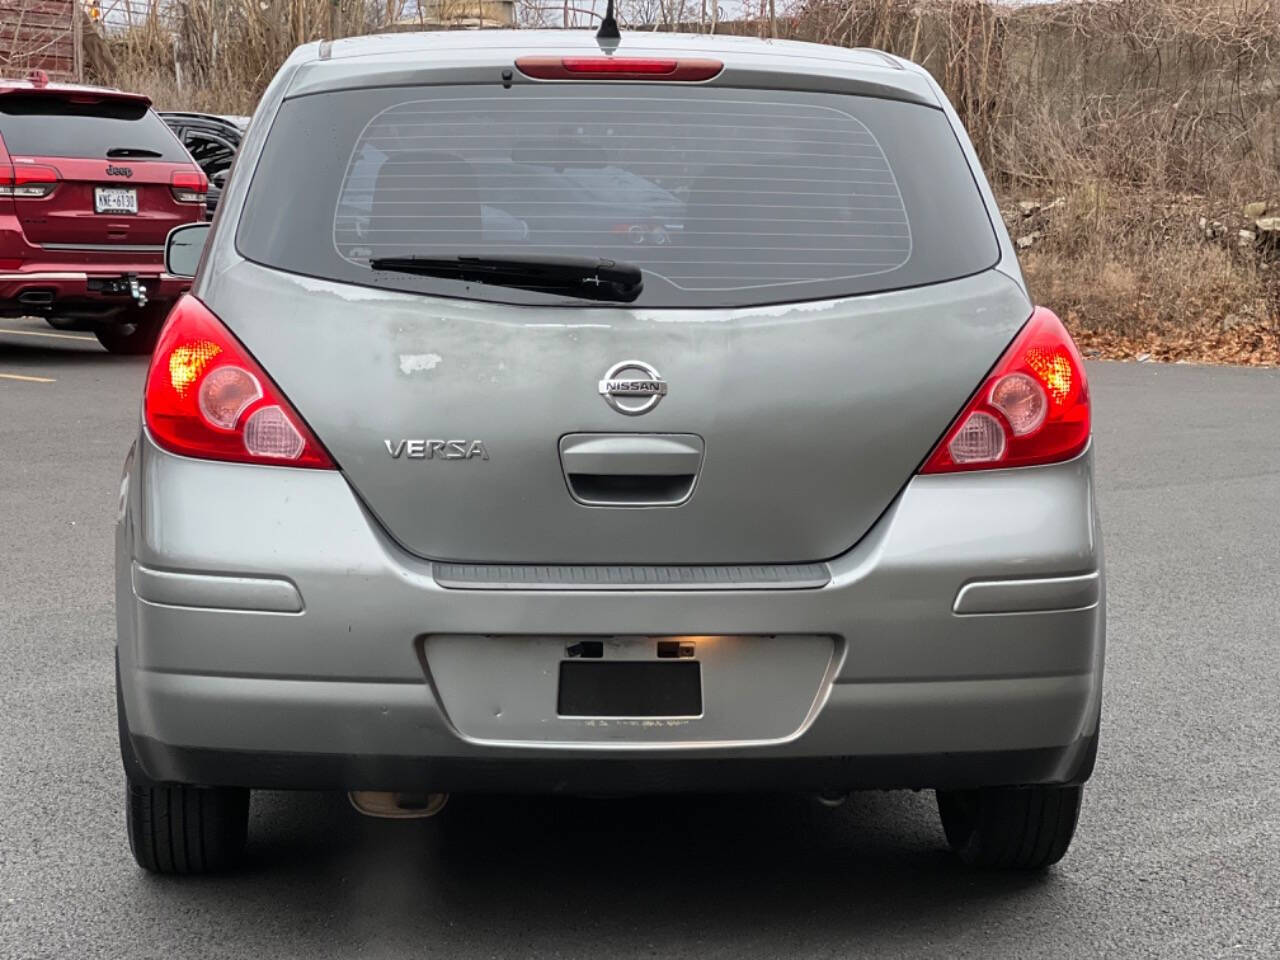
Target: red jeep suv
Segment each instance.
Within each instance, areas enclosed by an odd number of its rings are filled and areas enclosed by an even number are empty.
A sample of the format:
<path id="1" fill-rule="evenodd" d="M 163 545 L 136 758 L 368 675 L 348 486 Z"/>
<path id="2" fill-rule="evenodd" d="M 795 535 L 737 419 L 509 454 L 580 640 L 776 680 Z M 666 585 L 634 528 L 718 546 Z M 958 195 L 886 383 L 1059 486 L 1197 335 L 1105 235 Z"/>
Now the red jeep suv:
<path id="1" fill-rule="evenodd" d="M 57 328 L 92 330 L 107 349 L 116 353 L 149 353 L 170 305 L 189 285 L 190 281 L 165 274 L 163 253 L 167 233 L 175 226 L 203 219 L 207 180 L 178 139 L 152 109 L 147 97 L 110 89 L 55 83 L 37 71 L 23 81 L 0 80 L 0 316 L 42 316 Z"/>

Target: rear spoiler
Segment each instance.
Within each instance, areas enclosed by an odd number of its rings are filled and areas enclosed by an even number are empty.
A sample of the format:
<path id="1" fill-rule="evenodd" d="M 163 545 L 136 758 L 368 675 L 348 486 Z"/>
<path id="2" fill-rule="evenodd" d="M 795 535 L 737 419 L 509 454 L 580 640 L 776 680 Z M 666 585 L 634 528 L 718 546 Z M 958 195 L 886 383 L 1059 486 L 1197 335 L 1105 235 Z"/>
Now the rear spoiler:
<path id="1" fill-rule="evenodd" d="M 146 95 L 109 88 L 50 82 L 45 71 L 31 71 L 25 80 L 0 79 L 0 96 L 12 94 L 27 96 L 45 96 L 82 103 L 92 103 L 108 101 L 120 101 L 138 103 L 149 107 L 152 102 Z"/>

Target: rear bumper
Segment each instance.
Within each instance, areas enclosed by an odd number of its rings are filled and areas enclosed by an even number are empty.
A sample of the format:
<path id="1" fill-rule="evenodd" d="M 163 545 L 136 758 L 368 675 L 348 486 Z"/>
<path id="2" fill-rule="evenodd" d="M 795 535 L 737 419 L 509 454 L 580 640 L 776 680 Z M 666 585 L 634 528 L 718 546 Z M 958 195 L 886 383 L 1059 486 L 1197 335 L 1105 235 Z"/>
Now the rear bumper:
<path id="1" fill-rule="evenodd" d="M 190 279 L 170 275 L 154 262 L 138 264 L 107 265 L 91 269 L 0 272 L 0 312 L 15 314 L 57 313 L 61 310 L 85 307 L 104 309 L 131 307 L 134 301 L 128 294 L 103 289 L 104 282 L 134 275 L 145 288 L 148 300 L 168 302 L 175 300 L 190 287 Z"/>
<path id="2" fill-rule="evenodd" d="M 1099 729 L 1085 720 L 1093 694 L 1090 677 L 866 686 L 837 685 L 818 719 L 798 743 L 768 747 L 627 752 L 575 749 L 497 749 L 463 743 L 453 734 L 427 686 L 161 675 L 143 672 L 133 678 L 132 700 L 150 716 L 149 729 L 178 743 L 235 743 L 239 747 L 185 746 L 132 732 L 128 745 L 148 780 L 279 789 L 357 789 L 417 791 L 562 793 L 771 790 L 776 791 L 962 787 L 1080 782 L 1091 774 Z"/>
<path id="3" fill-rule="evenodd" d="M 728 757 L 627 759 L 571 758 L 437 758 L 362 754 L 272 753 L 171 747 L 150 738 L 134 737 L 130 747 L 152 780 L 282 790 L 370 790 L 412 792 L 588 794 L 779 792 L 839 792 L 864 789 L 957 789 L 1001 785 L 1058 784 L 1084 782 L 1092 772 L 1097 745 L 1097 733 L 1064 747 L 987 752 L 788 758 Z"/>
<path id="4" fill-rule="evenodd" d="M 858 547 L 826 564 L 831 578 L 822 588 L 689 590 L 449 589 L 436 581 L 431 564 L 409 556 L 387 538 L 337 473 L 197 462 L 162 453 L 143 435 L 130 469 L 116 547 L 120 678 L 130 746 L 151 779 L 264 787 L 598 792 L 968 786 L 1076 781 L 1089 775 L 1099 719 L 1105 630 L 1102 555 L 1092 497 L 1091 452 L 1066 465 L 913 480 Z M 741 741 L 709 721 L 659 740 L 641 728 L 589 728 L 542 738 L 529 726 L 491 737 L 496 720 L 460 711 L 457 680 L 426 654 L 431 640 L 511 636 L 778 635 L 829 637 L 835 650 L 809 705 L 772 734 Z M 481 683 L 465 688 L 462 700 L 483 705 L 498 693 Z M 766 690 L 749 707 L 776 711 Z"/>

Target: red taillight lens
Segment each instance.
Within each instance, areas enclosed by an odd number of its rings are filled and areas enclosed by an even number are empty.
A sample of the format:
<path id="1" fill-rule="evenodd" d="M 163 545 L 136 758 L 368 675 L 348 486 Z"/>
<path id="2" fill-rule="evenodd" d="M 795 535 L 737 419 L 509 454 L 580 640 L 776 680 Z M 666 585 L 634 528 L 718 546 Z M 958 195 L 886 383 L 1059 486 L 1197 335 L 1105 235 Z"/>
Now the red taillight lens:
<path id="1" fill-rule="evenodd" d="M 208 190 L 208 179 L 202 171 L 180 171 L 172 173 L 170 184 L 174 198 L 180 202 L 191 203 L 203 203 Z"/>
<path id="2" fill-rule="evenodd" d="M 723 64 L 716 60 L 683 58 L 675 59 L 604 56 L 594 57 L 561 57 L 532 56 L 519 58 L 515 66 L 527 76 L 535 79 L 552 80 L 654 80 L 691 82 L 711 79 L 723 71 Z"/>
<path id="3" fill-rule="evenodd" d="M 1048 309 L 1038 308 L 924 465 L 922 473 L 939 473 L 1043 464 L 1071 459 L 1083 451 L 1090 437 L 1091 416 L 1087 382 L 1082 358 L 1059 318 Z"/>
<path id="4" fill-rule="evenodd" d="M 561 60 L 562 68 L 571 73 L 603 74 L 623 73 L 661 75 L 675 73 L 679 62 L 673 59 L 616 58 L 605 56 L 603 57 L 566 57 Z"/>
<path id="5" fill-rule="evenodd" d="M 52 167 L 33 165 L 16 164 L 11 167 L 0 167 L 0 195 L 18 198 L 42 198 L 51 194 L 60 180 L 58 172 Z"/>
<path id="6" fill-rule="evenodd" d="M 203 459 L 327 469 L 334 469 L 333 461 L 276 386 L 222 323 L 198 300 L 187 294 L 176 303 L 161 333 L 148 370 L 144 401 L 145 423 L 157 444 L 170 452 Z"/>

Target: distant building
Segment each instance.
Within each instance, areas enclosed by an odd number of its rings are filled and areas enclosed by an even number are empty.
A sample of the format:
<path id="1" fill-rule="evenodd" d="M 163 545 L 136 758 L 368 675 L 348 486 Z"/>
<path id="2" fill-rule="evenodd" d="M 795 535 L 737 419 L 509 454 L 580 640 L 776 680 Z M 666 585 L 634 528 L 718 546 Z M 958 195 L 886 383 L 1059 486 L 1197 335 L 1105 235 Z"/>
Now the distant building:
<path id="1" fill-rule="evenodd" d="M 515 0 L 420 0 L 417 13 L 404 17 L 392 26 L 393 31 L 403 31 L 478 28 L 506 28 L 515 26 Z"/>
<path id="2" fill-rule="evenodd" d="M 29 70 L 38 69 L 46 71 L 52 80 L 80 80 L 82 75 L 82 65 L 80 37 L 81 24 L 78 18 L 77 0 L 0 0 L 0 77 L 23 78 Z"/>

